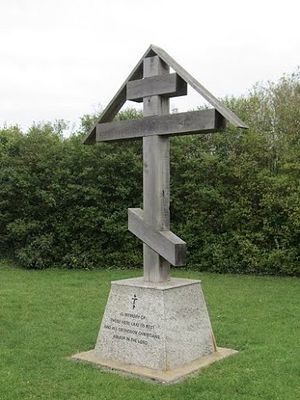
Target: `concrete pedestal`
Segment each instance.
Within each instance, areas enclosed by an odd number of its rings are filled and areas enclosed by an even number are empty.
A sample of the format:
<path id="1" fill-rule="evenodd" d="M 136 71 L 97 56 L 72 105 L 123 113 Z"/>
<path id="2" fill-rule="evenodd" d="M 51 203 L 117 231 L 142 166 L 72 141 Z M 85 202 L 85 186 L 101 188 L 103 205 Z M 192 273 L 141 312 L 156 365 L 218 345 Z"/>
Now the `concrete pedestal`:
<path id="1" fill-rule="evenodd" d="M 112 282 L 110 294 L 100 329 L 95 349 L 90 351 L 73 355 L 73 359 L 90 362 L 110 368 L 165 382 L 175 381 L 211 363 L 234 353 L 234 350 L 217 348 L 215 342 L 205 302 L 201 288 L 200 281 L 195 280 L 172 278 L 169 282 L 159 283 L 145 282 L 143 278 L 134 278 Z"/>

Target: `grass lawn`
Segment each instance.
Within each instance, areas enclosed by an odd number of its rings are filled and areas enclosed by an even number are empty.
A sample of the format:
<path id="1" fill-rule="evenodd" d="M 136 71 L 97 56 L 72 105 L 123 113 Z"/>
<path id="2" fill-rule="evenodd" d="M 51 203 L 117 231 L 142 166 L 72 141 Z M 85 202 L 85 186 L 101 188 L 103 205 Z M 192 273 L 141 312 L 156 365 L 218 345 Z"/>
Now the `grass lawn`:
<path id="1" fill-rule="evenodd" d="M 271 399 L 294 400 L 300 395 L 299 313 L 300 293 L 299 280 L 290 278 L 235 276 L 200 273 L 176 270 L 173 275 L 189 278 L 202 279 L 204 292 L 218 345 L 239 350 L 238 354 L 221 361 L 180 383 L 168 386 L 144 382 L 138 379 L 106 372 L 89 365 L 70 361 L 65 357 L 94 347 L 110 286 L 110 281 L 140 275 L 142 271 L 74 271 L 62 270 L 28 271 L 2 265 L 0 269 L 0 400 L 17 399 L 117 399 L 148 400 L 152 399 L 187 400 L 194 399 L 221 400 Z"/>

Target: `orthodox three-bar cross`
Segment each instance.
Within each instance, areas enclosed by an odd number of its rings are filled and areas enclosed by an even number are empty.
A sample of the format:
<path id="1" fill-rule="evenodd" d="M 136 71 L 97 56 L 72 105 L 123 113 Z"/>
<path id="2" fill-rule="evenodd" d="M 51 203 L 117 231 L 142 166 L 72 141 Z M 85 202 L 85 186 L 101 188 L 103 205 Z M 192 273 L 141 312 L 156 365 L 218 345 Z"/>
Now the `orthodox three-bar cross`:
<path id="1" fill-rule="evenodd" d="M 169 137 L 173 135 L 183 135 L 201 133 L 208 133 L 223 129 L 227 120 L 237 127 L 246 128 L 245 124 L 231 111 L 222 104 L 163 50 L 155 46 L 151 45 L 130 75 L 102 114 L 100 119 L 85 140 L 84 144 L 92 144 L 97 142 L 123 140 L 143 137 L 143 210 L 139 208 L 128 208 L 128 229 L 144 242 L 144 280 L 151 282 L 163 282 L 169 280 L 170 265 L 180 266 L 185 264 L 186 243 L 170 231 L 170 214 L 169 210 L 170 196 L 170 152 Z M 191 112 L 169 114 L 169 98 L 187 94 L 187 83 L 191 86 L 207 100 L 215 108 Z M 126 100 L 143 102 L 143 118 L 139 120 L 134 120 L 110 122 L 121 108 Z M 170 74 L 170 66 L 175 72 Z"/>

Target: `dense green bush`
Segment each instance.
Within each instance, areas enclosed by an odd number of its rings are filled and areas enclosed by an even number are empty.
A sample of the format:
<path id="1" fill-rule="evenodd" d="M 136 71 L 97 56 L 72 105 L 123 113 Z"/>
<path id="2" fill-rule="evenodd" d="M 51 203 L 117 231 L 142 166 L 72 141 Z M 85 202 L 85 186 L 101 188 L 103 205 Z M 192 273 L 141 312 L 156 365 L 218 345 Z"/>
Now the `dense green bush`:
<path id="1" fill-rule="evenodd" d="M 279 82 L 256 86 L 246 97 L 225 99 L 226 103 L 251 127 L 246 132 L 228 127 L 224 133 L 172 138 L 171 143 L 171 202 L 172 230 L 188 243 L 188 266 L 204 270 L 224 272 L 298 275 L 300 269 L 300 70 L 294 74 L 283 77 Z M 66 267 L 70 268 L 133 267 L 142 265 L 142 247 L 138 240 L 127 232 L 127 208 L 142 206 L 142 150 L 140 141 L 92 146 L 82 146 L 82 139 L 97 116 L 82 117 L 80 130 L 67 139 L 63 137 L 64 123 L 34 125 L 25 135 L 16 126 L 0 130 L 0 250 L 2 255 L 13 257 L 26 268 Z M 127 110 L 119 115 L 120 119 L 140 117 L 138 112 Z"/>
<path id="2" fill-rule="evenodd" d="M 3 252 L 7 251 L 16 256 L 19 262 L 28 268 L 43 268 L 55 265 L 76 268 L 85 268 L 93 266 L 136 265 L 138 258 L 135 239 L 126 232 L 127 207 L 131 206 L 133 199 L 139 203 L 142 193 L 142 176 L 141 157 L 134 143 L 129 147 L 124 143 L 116 145 L 82 146 L 82 135 L 77 135 L 65 140 L 50 124 L 31 128 L 27 135 L 22 135 L 15 129 L 2 131 L 1 173 L 0 203 L 1 209 L 1 247 Z"/>

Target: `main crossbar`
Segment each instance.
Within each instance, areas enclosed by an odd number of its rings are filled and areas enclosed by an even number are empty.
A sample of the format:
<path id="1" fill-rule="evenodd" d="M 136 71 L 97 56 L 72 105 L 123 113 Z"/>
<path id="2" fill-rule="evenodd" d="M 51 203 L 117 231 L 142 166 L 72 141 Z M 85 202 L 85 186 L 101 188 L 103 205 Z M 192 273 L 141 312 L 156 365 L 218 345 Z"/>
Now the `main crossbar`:
<path id="1" fill-rule="evenodd" d="M 96 141 L 99 142 L 105 141 L 124 140 L 156 135 L 165 135 L 169 136 L 178 135 L 184 135 L 202 133 L 208 133 L 217 131 L 225 127 L 225 119 L 214 109 L 207 109 L 204 110 L 165 115 L 145 117 L 139 120 L 134 120 L 118 121 L 107 123 L 103 123 L 97 124 L 96 131 Z"/>

